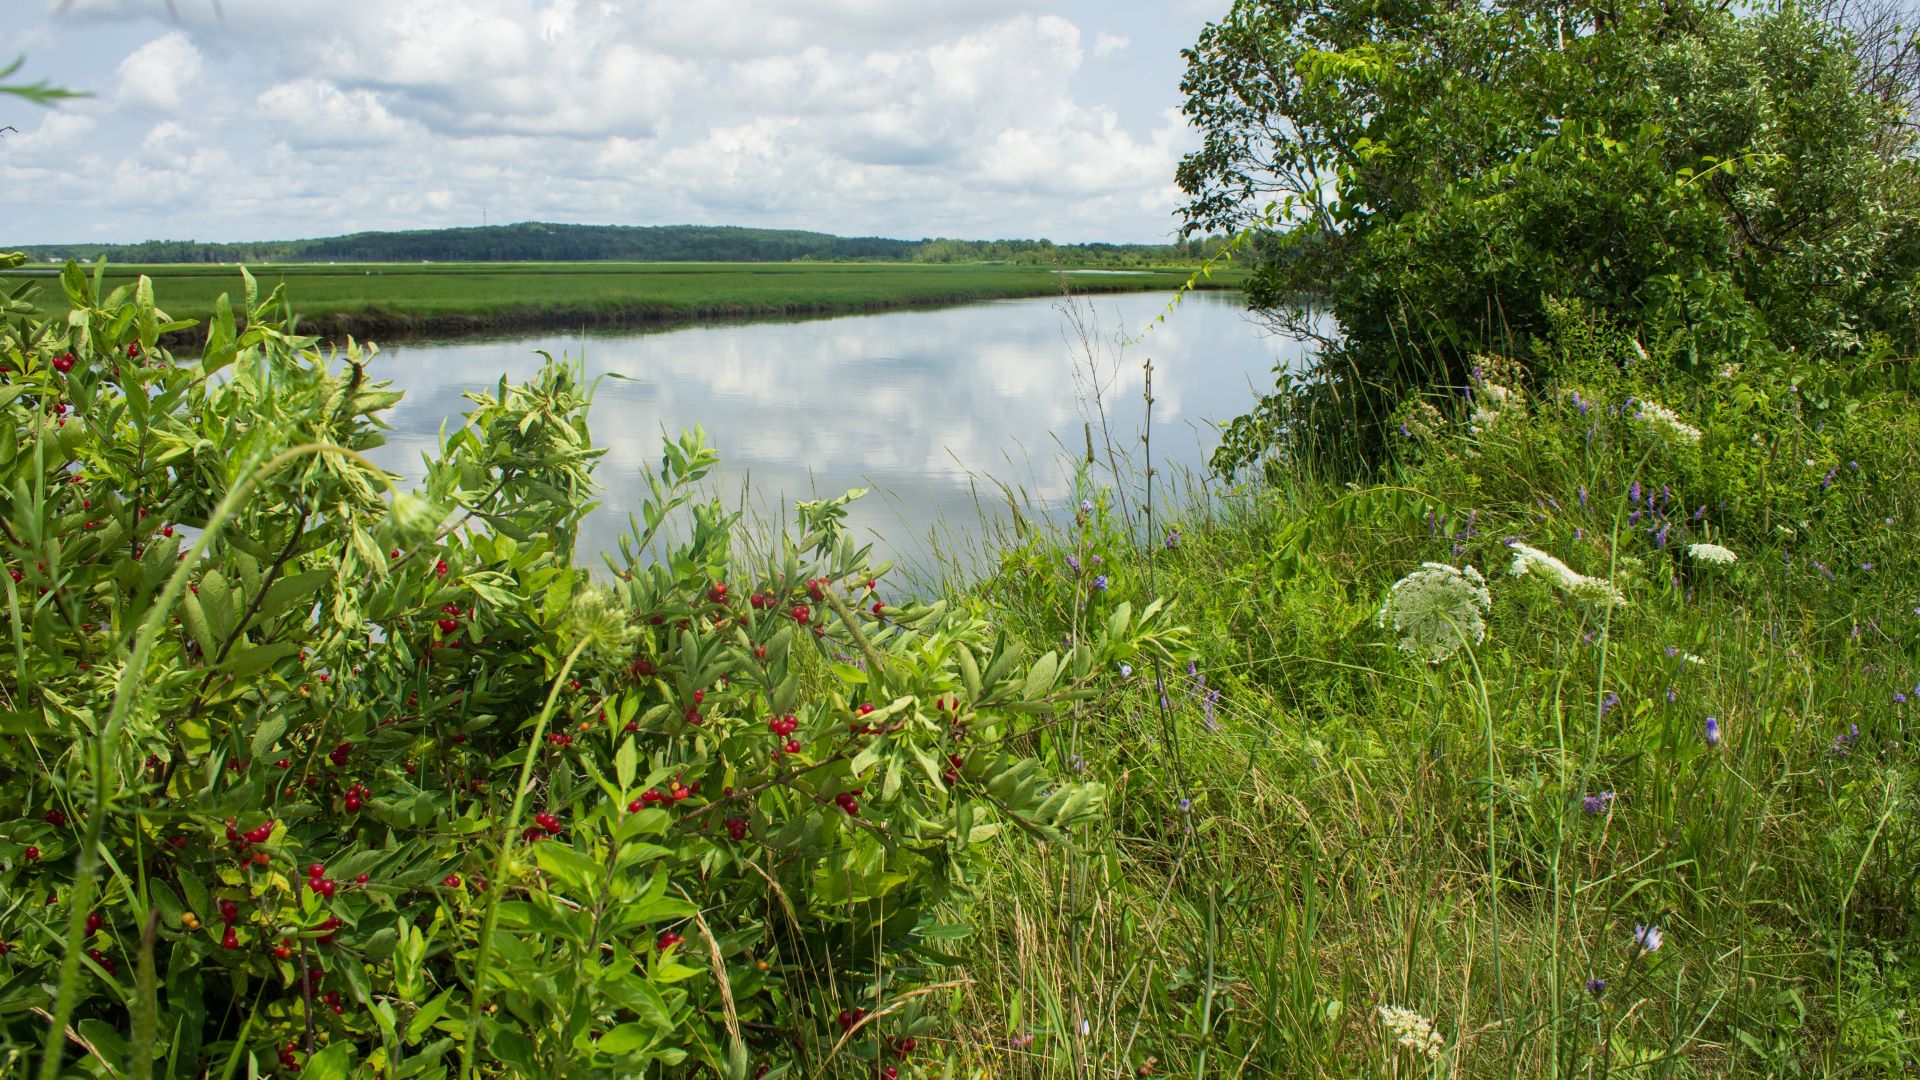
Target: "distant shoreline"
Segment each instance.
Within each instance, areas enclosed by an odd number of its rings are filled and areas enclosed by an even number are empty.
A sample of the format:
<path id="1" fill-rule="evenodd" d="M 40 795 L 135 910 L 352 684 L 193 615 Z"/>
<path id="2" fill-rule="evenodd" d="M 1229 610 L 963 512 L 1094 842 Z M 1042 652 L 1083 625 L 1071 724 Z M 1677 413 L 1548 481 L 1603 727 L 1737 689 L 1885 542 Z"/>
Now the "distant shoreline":
<path id="1" fill-rule="evenodd" d="M 1057 272 L 1050 268 L 989 265 L 932 266 L 861 264 L 613 264 L 557 266 L 524 264 L 364 264 L 345 266 L 288 265 L 252 268 L 262 296 L 281 285 L 304 331 L 330 342 L 464 337 L 520 331 L 650 329 L 704 322 L 812 318 L 1062 295 L 1063 284 L 1074 295 L 1169 291 L 1183 287 L 1194 272 L 1188 268 L 1156 268 L 1121 274 Z M 143 274 L 153 278 L 169 315 L 201 324 L 164 337 L 169 348 L 199 345 L 221 294 L 228 294 L 239 317 L 241 280 L 233 267 L 179 266 L 109 266 L 108 289 L 124 284 Z M 1244 275 L 1230 270 L 1195 285 L 1208 290 L 1238 288 Z M 40 298 L 49 307 L 64 303 L 56 284 Z"/>

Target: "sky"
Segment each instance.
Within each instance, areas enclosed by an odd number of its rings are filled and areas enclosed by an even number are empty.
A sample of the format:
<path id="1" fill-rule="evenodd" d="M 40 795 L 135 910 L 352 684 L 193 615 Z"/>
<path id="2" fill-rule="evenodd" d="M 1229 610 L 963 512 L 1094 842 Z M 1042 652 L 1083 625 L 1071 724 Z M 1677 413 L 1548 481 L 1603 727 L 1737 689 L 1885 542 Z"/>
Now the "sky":
<path id="1" fill-rule="evenodd" d="M 812 229 L 846 235 L 1166 242 L 1177 230 L 1174 166 L 1199 141 L 1179 114 L 1180 53 L 1230 2 L 1218 0 L 172 0 L 84 0 L 0 0 L 0 63 L 24 54 L 19 80 L 46 79 L 93 96 L 48 109 L 0 98 L 0 122 L 18 129 L 0 139 L 0 243 L 15 244 L 191 239 L 207 241 L 286 239 L 361 231 L 542 221 L 637 225 L 693 223 Z"/>

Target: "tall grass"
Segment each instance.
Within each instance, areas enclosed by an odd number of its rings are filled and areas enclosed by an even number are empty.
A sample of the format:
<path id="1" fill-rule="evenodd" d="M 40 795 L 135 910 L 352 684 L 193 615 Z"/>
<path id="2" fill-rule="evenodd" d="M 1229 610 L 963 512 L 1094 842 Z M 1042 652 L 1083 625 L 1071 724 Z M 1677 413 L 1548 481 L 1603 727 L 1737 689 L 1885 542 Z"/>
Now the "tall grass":
<path id="1" fill-rule="evenodd" d="M 971 600 L 1032 640 L 1058 640 L 1119 597 L 1171 596 L 1192 633 L 1190 671 L 1115 673 L 1104 695 L 1034 741 L 1057 768 L 1111 785 L 1107 815 L 1068 846 L 1005 846 L 976 891 L 951 1063 L 960 1076 L 1900 1076 L 1920 1068 L 1920 817 L 1914 802 L 1914 712 L 1920 700 L 1920 565 L 1911 549 L 1920 440 L 1904 396 L 1872 399 L 1844 426 L 1777 408 L 1752 420 L 1766 432 L 1773 488 L 1735 469 L 1747 434 L 1708 427 L 1705 450 L 1651 446 L 1637 434 L 1627 386 L 1574 362 L 1595 415 L 1568 403 L 1565 383 L 1539 389 L 1530 411 L 1475 431 L 1457 403 L 1377 481 L 1356 485 L 1317 475 L 1309 446 L 1261 483 L 1179 500 L 1174 545 L 1127 523 L 1151 462 L 1112 465 L 1091 514 L 1016 538 Z M 1399 653 L 1373 620 L 1389 584 L 1427 559 L 1483 568 L 1494 591 L 1485 642 L 1436 666 Z M 1504 573 L 1516 536 L 1625 587 L 1629 606 L 1607 612 Z M 1381 1007 L 1406 1007 L 1433 1022 L 1429 1054 L 1386 1023 Z M 1682 537 L 1737 546 L 1731 568 L 1688 557 Z M 1719 420 L 1721 391 L 1707 387 L 1680 407 Z M 1655 534 L 1647 501 L 1666 484 L 1671 531 Z M 1102 555 L 1108 590 L 1090 587 L 1089 555 Z"/>

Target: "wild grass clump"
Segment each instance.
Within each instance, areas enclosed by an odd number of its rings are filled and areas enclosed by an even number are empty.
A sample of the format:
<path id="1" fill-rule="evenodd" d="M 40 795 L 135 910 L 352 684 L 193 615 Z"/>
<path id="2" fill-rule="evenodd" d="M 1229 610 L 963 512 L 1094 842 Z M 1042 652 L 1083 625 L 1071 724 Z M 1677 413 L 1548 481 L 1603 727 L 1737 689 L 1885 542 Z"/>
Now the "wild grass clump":
<path id="1" fill-rule="evenodd" d="M 1920 419 L 1898 385 L 1855 383 L 1845 400 L 1814 401 L 1789 366 L 1713 364 L 1699 377 L 1580 312 L 1560 308 L 1541 383 L 1421 402 L 1377 483 L 1334 485 L 1301 470 L 1192 504 L 1167 537 L 1131 538 L 1099 497 L 1059 533 L 1013 550 L 974 598 L 1014 632 L 1045 641 L 1078 634 L 1123 600 L 1165 595 L 1192 636 L 1188 662 L 1112 670 L 1098 696 L 1034 742 L 1056 768 L 1109 786 L 1102 816 L 1069 844 L 1008 851 L 979 891 L 958 1060 L 992 1076 L 1904 1076 L 1920 1065 L 1920 832 L 1913 739 L 1920 694 L 1920 571 L 1914 548 Z M 1484 626 L 1471 592 L 1421 608 L 1437 648 L 1405 647 L 1409 575 L 1469 582 L 1485 573 Z"/>

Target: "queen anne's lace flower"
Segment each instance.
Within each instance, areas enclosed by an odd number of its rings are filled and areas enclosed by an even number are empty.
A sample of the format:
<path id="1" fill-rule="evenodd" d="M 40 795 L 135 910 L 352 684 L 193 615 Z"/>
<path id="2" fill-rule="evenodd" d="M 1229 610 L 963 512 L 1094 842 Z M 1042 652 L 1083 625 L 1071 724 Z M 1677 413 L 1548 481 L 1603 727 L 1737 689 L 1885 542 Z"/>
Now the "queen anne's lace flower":
<path id="1" fill-rule="evenodd" d="M 1732 565 L 1738 558 L 1733 551 L 1722 546 L 1710 543 L 1696 543 L 1688 546 L 1688 554 L 1695 560 L 1722 565 Z"/>
<path id="2" fill-rule="evenodd" d="M 1636 403 L 1638 410 L 1636 418 L 1657 436 L 1670 442 L 1682 444 L 1697 444 L 1702 436 L 1700 430 L 1684 422 L 1675 412 L 1657 403 L 1641 400 Z"/>
<path id="3" fill-rule="evenodd" d="M 1578 573 L 1554 556 L 1524 543 L 1514 542 L 1511 546 L 1516 555 L 1508 573 L 1515 577 L 1538 576 L 1569 595 L 1598 607 L 1624 606 L 1627 601 L 1620 589 L 1607 579 L 1592 577 Z"/>
<path id="4" fill-rule="evenodd" d="M 1485 638 L 1484 616 L 1492 601 L 1483 576 L 1473 567 L 1458 568 L 1444 563 L 1430 562 L 1394 583 L 1377 617 L 1378 626 L 1391 628 L 1400 635 L 1399 648 L 1433 663 L 1441 662 L 1467 644 L 1477 644 Z"/>
<path id="5" fill-rule="evenodd" d="M 1445 1050 L 1445 1041 L 1435 1029 L 1433 1022 L 1420 1014 L 1402 1007 L 1389 1005 L 1380 1005 L 1375 1009 L 1379 1019 L 1400 1045 L 1430 1058 L 1438 1059 Z"/>

